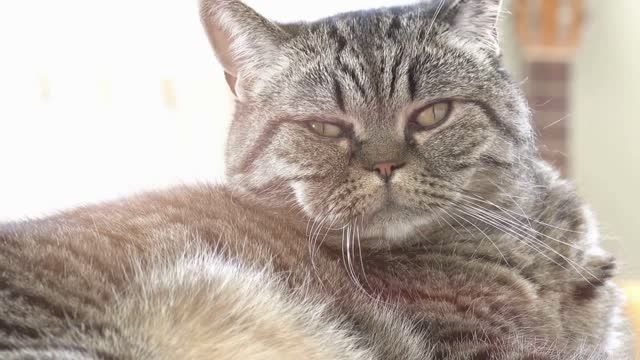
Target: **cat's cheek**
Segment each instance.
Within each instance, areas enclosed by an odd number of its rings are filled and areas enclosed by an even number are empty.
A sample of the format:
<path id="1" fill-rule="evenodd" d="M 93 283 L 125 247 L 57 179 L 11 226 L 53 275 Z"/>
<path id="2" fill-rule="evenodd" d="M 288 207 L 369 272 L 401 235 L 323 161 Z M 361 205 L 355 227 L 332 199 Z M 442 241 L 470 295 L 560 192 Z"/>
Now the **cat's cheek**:
<path id="1" fill-rule="evenodd" d="M 427 132 L 425 131 L 420 131 L 422 132 L 417 132 L 411 135 L 413 143 L 418 147 L 421 147 L 425 145 L 429 136 Z"/>
<path id="2" fill-rule="evenodd" d="M 384 182 L 372 173 L 358 168 L 352 168 L 345 173 L 343 169 L 335 176 L 326 177 L 319 181 L 311 180 L 302 180 L 291 182 L 291 188 L 296 201 L 308 216 L 314 218 L 321 217 L 330 219 L 331 221 L 346 222 L 361 216 L 366 216 L 381 209 L 386 203 L 386 192 Z"/>
<path id="3" fill-rule="evenodd" d="M 290 184 L 296 202 L 308 217 L 313 218 L 325 217 L 328 216 L 327 209 L 335 208 L 329 200 L 331 193 L 332 192 L 327 190 L 330 185 L 318 184 L 311 184 L 305 181 L 301 180 L 299 181 L 295 181 Z"/>
<path id="4" fill-rule="evenodd" d="M 287 154 L 288 158 L 293 162 L 298 164 L 308 173 L 330 179 L 337 179 L 344 178 L 348 172 L 348 168 L 351 161 L 352 148 L 350 140 L 346 139 L 331 141 L 327 141 L 314 147 L 306 147 L 300 146 L 292 150 L 288 150 L 292 153 Z"/>
<path id="5" fill-rule="evenodd" d="M 340 177 L 345 177 L 349 172 L 348 168 L 351 164 L 351 160 L 353 151 L 352 141 L 347 138 L 338 140 L 335 144 L 334 154 L 333 154 L 332 158 L 327 160 L 332 165 L 330 170 L 333 174 L 332 175 Z"/>
<path id="6" fill-rule="evenodd" d="M 296 181 L 291 183 L 291 187 L 297 204 L 303 209 L 307 216 L 313 217 L 314 210 L 311 205 L 307 199 L 306 192 L 307 186 L 301 181 Z"/>
<path id="7" fill-rule="evenodd" d="M 349 173 L 348 168 L 351 164 L 351 160 L 353 151 L 353 148 L 351 140 L 344 138 L 345 139 L 340 139 L 335 142 L 334 147 L 331 151 L 332 155 L 330 159 L 325 159 L 331 164 L 331 168 L 329 171 L 334 173 L 332 175 L 344 177 Z"/>

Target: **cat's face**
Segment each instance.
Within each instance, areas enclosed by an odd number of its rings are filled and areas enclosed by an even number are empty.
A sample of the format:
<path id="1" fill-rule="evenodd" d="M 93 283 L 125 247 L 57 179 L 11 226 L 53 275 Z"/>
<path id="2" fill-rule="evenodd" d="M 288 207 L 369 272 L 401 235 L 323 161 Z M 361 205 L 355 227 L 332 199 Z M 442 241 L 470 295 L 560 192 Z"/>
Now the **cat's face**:
<path id="1" fill-rule="evenodd" d="M 448 217 L 460 197 L 482 191 L 492 191 L 491 179 L 498 176 L 518 178 L 518 158 L 531 152 L 531 131 L 523 99 L 502 69 L 498 59 L 495 32 L 498 0 L 442 1 L 410 7 L 345 14 L 308 24 L 274 25 L 237 1 L 205 1 L 203 16 L 210 37 L 227 72 L 230 84 L 239 97 L 236 117 L 231 128 L 227 154 L 229 182 L 251 191 L 286 190 L 308 217 L 338 228 L 352 221 L 360 224 L 362 242 L 389 243 L 415 237 L 418 227 L 436 222 L 456 220 Z"/>

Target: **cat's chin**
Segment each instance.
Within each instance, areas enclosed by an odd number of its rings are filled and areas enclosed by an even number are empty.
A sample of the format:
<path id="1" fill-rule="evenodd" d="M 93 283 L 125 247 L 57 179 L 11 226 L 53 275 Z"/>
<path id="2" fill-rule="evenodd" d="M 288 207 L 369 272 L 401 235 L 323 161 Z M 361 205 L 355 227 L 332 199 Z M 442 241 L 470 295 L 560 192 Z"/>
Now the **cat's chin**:
<path id="1" fill-rule="evenodd" d="M 364 221 L 360 228 L 360 240 L 363 247 L 391 247 L 404 245 L 418 241 L 424 236 L 420 230 L 428 227 L 436 221 L 433 217 L 425 214 L 417 214 L 407 209 L 397 208 L 392 208 L 379 211 L 373 214 Z"/>

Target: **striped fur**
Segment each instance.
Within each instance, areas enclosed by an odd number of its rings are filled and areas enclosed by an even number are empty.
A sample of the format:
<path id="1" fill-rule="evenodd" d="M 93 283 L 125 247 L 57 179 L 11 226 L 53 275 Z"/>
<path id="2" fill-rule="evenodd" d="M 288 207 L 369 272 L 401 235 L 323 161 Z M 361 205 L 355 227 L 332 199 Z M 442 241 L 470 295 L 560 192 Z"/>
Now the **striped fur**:
<path id="1" fill-rule="evenodd" d="M 627 348 L 619 314 L 620 296 L 611 279 L 615 271 L 614 260 L 599 247 L 596 223 L 571 186 L 536 156 L 527 108 L 519 91 L 501 67 L 497 46 L 498 0 L 451 0 L 427 2 L 412 6 L 343 14 L 311 23 L 275 24 L 237 0 L 205 0 L 202 4 L 202 21 L 238 101 L 227 150 L 228 184 L 215 186 L 201 185 L 147 193 L 114 202 L 83 207 L 46 218 L 0 225 L 0 359 L 348 359 L 352 360 L 449 359 L 625 359 Z M 445 100 L 453 106 L 447 123 L 433 130 L 415 131 L 409 115 L 422 105 Z M 344 128 L 342 138 L 323 138 L 311 131 L 308 121 L 329 121 Z M 372 169 L 372 164 L 389 159 L 403 163 L 386 184 Z"/>
<path id="2" fill-rule="evenodd" d="M 391 251 L 363 250 L 363 272 L 356 271 L 364 290 L 355 286 L 335 249 L 321 248 L 311 255 L 304 224 L 282 224 L 282 212 L 260 206 L 224 188 L 203 186 L 146 194 L 119 202 L 87 207 L 46 219 L 4 226 L 0 237 L 1 295 L 0 358 L 37 352 L 57 358 L 68 352 L 79 358 L 131 359 L 150 358 L 205 358 L 228 359 L 297 358 L 300 352 L 321 359 L 413 359 L 468 358 L 469 354 L 486 352 L 505 353 L 504 359 L 526 358 L 514 348 L 541 353 L 568 351 L 561 356 L 540 358 L 570 358 L 567 353 L 596 351 L 591 346 L 607 348 L 607 336 L 614 327 L 610 314 L 617 304 L 615 288 L 605 280 L 611 272 L 610 263 L 592 254 L 580 262 L 602 281 L 588 286 L 576 273 L 546 264 L 538 253 L 505 246 L 515 239 L 492 232 L 497 245 L 501 247 L 508 264 L 487 244 L 469 243 L 469 238 L 431 236 L 429 242 Z M 251 347 L 260 338 L 271 348 Z M 220 355 L 211 349 L 232 349 Z M 605 354 L 591 356 L 582 358 L 605 359 Z M 287 347 L 292 342 L 304 345 Z"/>

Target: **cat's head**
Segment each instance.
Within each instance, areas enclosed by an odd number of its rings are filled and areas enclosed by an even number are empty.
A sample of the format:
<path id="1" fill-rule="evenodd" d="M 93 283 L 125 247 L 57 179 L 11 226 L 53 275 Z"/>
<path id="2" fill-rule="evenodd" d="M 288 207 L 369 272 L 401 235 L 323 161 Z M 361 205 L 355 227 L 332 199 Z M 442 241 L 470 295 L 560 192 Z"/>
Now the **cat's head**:
<path id="1" fill-rule="evenodd" d="M 524 170 L 522 159 L 528 158 L 533 148 L 527 108 L 522 96 L 501 66 L 496 26 L 499 16 L 499 0 L 436 0 L 415 5 L 343 14 L 310 23 L 277 24 L 266 19 L 241 2 L 233 0 L 203 0 L 202 19 L 217 56 L 225 70 L 228 83 L 238 99 L 235 118 L 229 135 L 227 153 L 227 173 L 230 182 L 248 191 L 260 192 L 284 188 L 310 218 L 339 226 L 355 221 L 363 225 L 361 237 L 364 243 L 392 243 L 413 237 L 418 227 L 434 222 L 464 194 L 496 191 L 491 179 L 517 179 Z"/>

